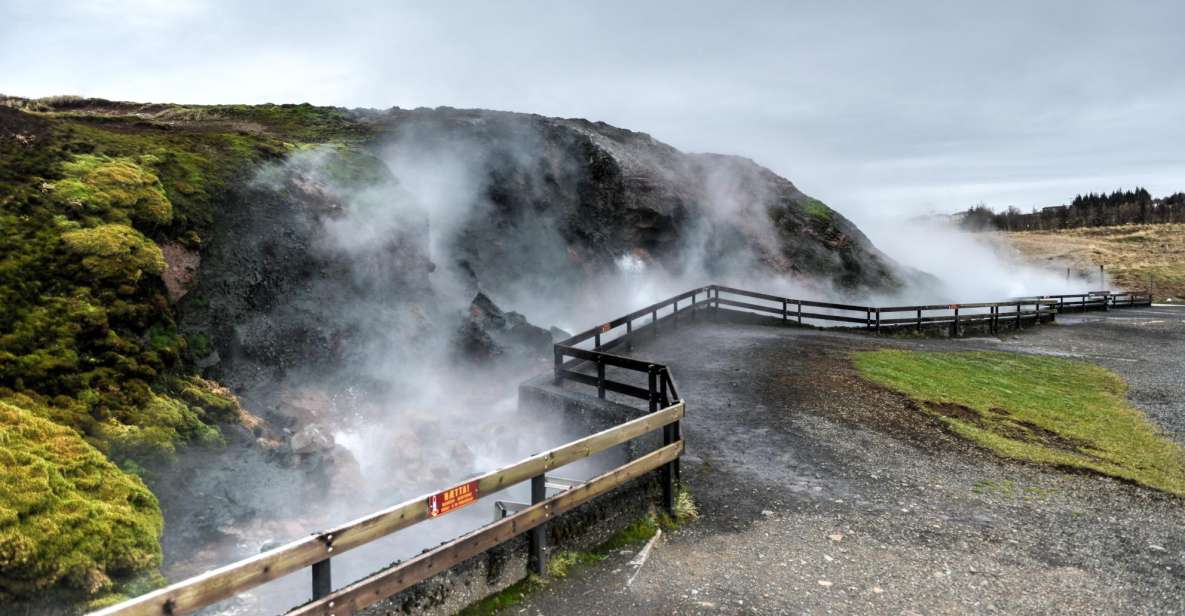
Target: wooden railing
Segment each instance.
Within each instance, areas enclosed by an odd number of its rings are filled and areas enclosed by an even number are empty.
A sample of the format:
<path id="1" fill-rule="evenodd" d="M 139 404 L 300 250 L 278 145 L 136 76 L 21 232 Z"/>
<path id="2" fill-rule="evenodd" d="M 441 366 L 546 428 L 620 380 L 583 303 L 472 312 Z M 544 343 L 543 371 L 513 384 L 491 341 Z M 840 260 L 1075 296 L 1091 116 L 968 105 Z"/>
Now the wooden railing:
<path id="1" fill-rule="evenodd" d="M 1095 291 L 1090 293 L 1078 294 L 1046 295 L 1040 298 L 1055 300 L 1058 313 L 1065 312 L 1095 310 L 1106 310 L 1110 308 L 1127 307 L 1146 307 L 1152 305 L 1152 296 L 1148 293 Z"/>
<path id="2" fill-rule="evenodd" d="M 682 454 L 683 444 L 677 426 L 684 413 L 683 402 L 676 402 L 649 414 L 475 478 L 450 489 L 473 490 L 475 499 L 531 479 L 533 498 L 532 506 L 336 591 L 331 591 L 330 558 L 431 518 L 430 503 L 443 492 L 423 495 L 333 529 L 327 530 L 99 611 L 93 616 L 173 616 L 190 613 L 304 568 L 312 568 L 313 601 L 292 611 L 296 614 L 348 614 L 394 594 L 520 534 L 531 531 L 532 569 L 544 569 L 542 525 L 548 520 L 651 471 L 667 468 Z M 661 448 L 550 498 L 544 497 L 545 473 L 662 428 L 670 437 Z"/>

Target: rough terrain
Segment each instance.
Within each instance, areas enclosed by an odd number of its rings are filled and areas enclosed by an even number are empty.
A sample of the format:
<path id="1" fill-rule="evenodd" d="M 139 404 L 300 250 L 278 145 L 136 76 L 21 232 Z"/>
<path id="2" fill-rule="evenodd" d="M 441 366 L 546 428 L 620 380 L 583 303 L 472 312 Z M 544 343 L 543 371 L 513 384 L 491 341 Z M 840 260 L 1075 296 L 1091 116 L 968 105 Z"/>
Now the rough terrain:
<path id="1" fill-rule="evenodd" d="M 1082 357 L 1116 370 L 1131 382 L 1130 399 L 1179 442 L 1185 443 L 1184 310 L 1172 307 L 1059 316 L 1059 323 L 1012 337 L 944 340 L 866 336 L 862 334 L 699 320 L 635 350 L 636 355 L 670 363 L 688 405 L 684 476 L 704 515 L 700 521 L 663 536 L 636 574 L 625 553 L 554 582 L 513 612 L 531 614 L 734 614 L 837 613 L 939 614 L 988 613 L 1185 614 L 1185 504 L 1180 499 L 1094 475 L 1072 474 L 1005 461 L 946 434 L 932 419 L 910 409 L 901 396 L 862 382 L 846 359 L 850 351 L 888 346 L 929 349 L 998 349 Z"/>

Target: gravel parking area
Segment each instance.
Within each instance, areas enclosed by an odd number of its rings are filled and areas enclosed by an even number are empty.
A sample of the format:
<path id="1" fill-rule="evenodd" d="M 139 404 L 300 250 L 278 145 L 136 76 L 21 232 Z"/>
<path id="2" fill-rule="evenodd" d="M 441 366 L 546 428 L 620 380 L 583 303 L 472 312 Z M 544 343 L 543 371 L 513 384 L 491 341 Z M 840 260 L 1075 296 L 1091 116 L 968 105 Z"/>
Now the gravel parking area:
<path id="1" fill-rule="evenodd" d="M 872 337 L 864 334 L 702 320 L 636 349 L 634 354 L 670 364 L 688 404 L 684 477 L 700 507 L 702 519 L 661 537 L 639 570 L 629 564 L 632 554 L 622 553 L 554 582 L 509 613 L 544 614 L 953 614 L 976 613 L 1185 614 L 1185 500 L 1095 475 L 1074 474 L 1003 460 L 946 433 L 938 422 L 912 409 L 905 398 L 863 382 L 846 359 L 853 350 L 892 347 L 936 349 L 995 349 L 1082 357 L 1116 370 L 1131 382 L 1130 399 L 1175 438 L 1185 443 L 1185 309 L 1151 308 L 1060 316 L 1056 324 L 1001 338 L 939 339 Z"/>

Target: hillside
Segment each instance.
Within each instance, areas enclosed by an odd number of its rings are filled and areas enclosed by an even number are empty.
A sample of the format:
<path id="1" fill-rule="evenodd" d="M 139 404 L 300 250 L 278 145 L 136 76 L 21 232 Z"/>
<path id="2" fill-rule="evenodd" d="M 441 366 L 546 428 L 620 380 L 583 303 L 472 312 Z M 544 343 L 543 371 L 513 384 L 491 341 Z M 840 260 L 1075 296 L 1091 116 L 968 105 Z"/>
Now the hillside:
<path id="1" fill-rule="evenodd" d="M 997 232 L 996 237 L 1014 247 L 1024 256 L 1035 263 L 1055 268 L 1070 266 L 1077 272 L 1095 273 L 1099 265 L 1104 266 L 1114 288 L 1143 291 L 1151 285 L 1155 301 L 1182 301 L 1185 297 L 1185 224 L 1151 224 L 1147 225 L 1126 225 L 1045 231 Z"/>
<path id="2" fill-rule="evenodd" d="M 82 438 L 74 446 L 133 495 L 143 523 L 106 538 L 120 559 L 98 552 L 81 562 L 37 563 L 0 548 L 0 599 L 25 599 L 54 588 L 77 600 L 109 594 L 156 565 L 160 510 L 165 514 L 164 542 L 205 533 L 237 545 L 242 542 L 222 529 L 267 509 L 257 488 L 238 481 L 246 474 L 269 487 L 285 484 L 235 466 L 243 455 L 323 481 L 358 467 L 324 427 L 331 417 L 367 425 L 402 425 L 383 408 L 419 392 L 437 364 L 450 358 L 447 342 L 476 291 L 546 315 L 605 300 L 586 285 L 637 270 L 658 272 L 677 281 L 755 274 L 841 292 L 897 287 L 897 269 L 843 216 L 751 160 L 728 156 L 683 153 L 646 135 L 594 122 L 479 110 L 346 110 L 305 105 L 203 106 L 126 103 L 63 97 L 41 100 L 0 97 L 0 391 L 12 422 L 39 422 L 36 430 L 19 428 L 27 450 L 45 449 L 49 421 Z M 82 505 L 103 508 L 111 493 L 84 481 L 26 514 L 48 522 Z M 451 450 L 401 462 L 401 474 L 428 467 L 441 474 L 474 455 Z M 0 493 L 0 537 L 24 522 L 2 504 L 19 496 Z M 419 415 L 411 440 L 439 434 L 441 418 Z M 20 553 L 64 554 L 47 533 Z M 223 457 L 213 479 L 196 481 L 206 468 L 177 462 Z M 160 497 L 160 504 L 134 491 L 145 483 Z M 47 454 L 38 461 L 52 472 L 61 459 Z M 415 399 L 429 409 L 439 401 Z"/>

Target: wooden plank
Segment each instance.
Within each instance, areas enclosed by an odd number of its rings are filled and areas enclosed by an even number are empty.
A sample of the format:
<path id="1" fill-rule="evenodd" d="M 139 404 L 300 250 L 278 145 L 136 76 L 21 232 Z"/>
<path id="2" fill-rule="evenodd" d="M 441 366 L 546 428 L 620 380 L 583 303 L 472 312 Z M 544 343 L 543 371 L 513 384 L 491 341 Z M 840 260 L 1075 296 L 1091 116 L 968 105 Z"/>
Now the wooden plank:
<path id="1" fill-rule="evenodd" d="M 644 475 L 678 458 L 683 449 L 683 441 L 678 441 L 526 509 L 457 538 L 434 549 L 350 585 L 328 596 L 293 609 L 287 616 L 334 616 L 353 613 L 404 590 L 505 542 L 555 517 Z"/>
<path id="2" fill-rule="evenodd" d="M 603 384 L 605 389 L 643 400 L 649 400 L 649 391 L 644 388 L 608 379 L 604 379 Z M 596 376 L 581 373 L 563 369 L 559 372 L 563 378 L 568 379 L 596 387 L 600 384 Z"/>
<path id="3" fill-rule="evenodd" d="M 800 314 L 801 318 L 806 319 L 827 320 L 831 321 L 846 322 L 862 324 L 866 324 L 866 319 L 862 317 L 848 317 L 828 314 L 807 312 L 802 312 Z"/>
<path id="4" fill-rule="evenodd" d="M 781 315 L 781 311 L 780 307 L 776 308 L 774 307 L 727 299 L 718 299 L 719 305 L 728 306 L 760 311 L 777 315 Z"/>
<path id="5" fill-rule="evenodd" d="M 776 308 L 732 300 L 726 299 L 719 299 L 720 306 L 732 307 L 755 310 L 781 316 L 781 311 L 780 307 Z M 821 313 L 801 312 L 803 318 L 865 324 L 867 319 L 863 317 L 851 317 Z M 804 302 L 803 305 L 812 305 Z"/>
<path id="6" fill-rule="evenodd" d="M 96 612 L 91 616 L 175 616 L 189 613 L 288 574 L 415 524 L 428 518 L 427 500 L 429 493 L 343 525 L 279 547 L 251 558 L 245 559 Z M 488 494 L 633 439 L 681 419 L 684 412 L 683 402 L 525 459 L 510 466 L 477 477 L 479 494 Z"/>
<path id="7" fill-rule="evenodd" d="M 560 345 L 555 346 L 563 356 L 568 356 L 589 361 L 601 360 L 607 365 L 625 368 L 642 372 L 647 372 L 652 365 L 658 366 L 654 362 L 646 361 L 624 356 Z"/>
<path id="8" fill-rule="evenodd" d="M 859 311 L 863 312 L 869 309 L 869 307 L 803 300 L 788 298 L 761 293 L 753 292 L 735 288 L 720 286 L 716 285 L 715 288 L 726 293 L 777 302 L 800 303 L 805 306 Z M 722 303 L 727 300 L 721 300 Z"/>

